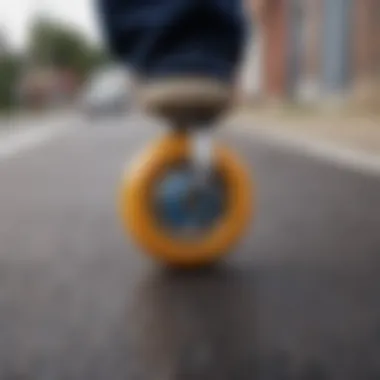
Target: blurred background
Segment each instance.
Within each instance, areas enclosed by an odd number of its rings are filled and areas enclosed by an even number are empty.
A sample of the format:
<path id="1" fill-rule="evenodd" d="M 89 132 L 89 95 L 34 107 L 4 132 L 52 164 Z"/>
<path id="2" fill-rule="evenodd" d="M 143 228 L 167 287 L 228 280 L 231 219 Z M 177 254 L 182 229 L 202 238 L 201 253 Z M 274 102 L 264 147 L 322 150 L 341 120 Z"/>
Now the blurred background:
<path id="1" fill-rule="evenodd" d="M 259 100 L 312 105 L 316 106 L 331 103 L 375 110 L 379 107 L 380 45 L 380 3 L 376 0 L 248 0 L 246 6 L 247 13 L 253 24 L 239 83 L 239 99 L 247 103 Z M 1 112 L 49 109 L 56 107 L 78 106 L 86 112 L 108 109 L 118 109 L 124 101 L 127 106 L 128 80 L 119 81 L 120 75 L 127 77 L 127 73 L 116 66 L 108 56 L 102 40 L 93 7 L 90 0 L 79 0 L 75 6 L 61 1 L 48 1 L 16 0 L 12 2 L 3 2 L 0 9 L 0 106 Z"/>
<path id="2" fill-rule="evenodd" d="M 252 0 L 247 9 L 251 11 L 255 24 L 255 32 L 251 39 L 243 83 L 249 94 L 257 94 L 265 98 L 290 99 L 298 103 L 347 102 L 369 108 L 379 107 L 380 42 L 378 37 L 380 32 L 380 23 L 379 19 L 380 3 L 376 0 L 277 0 L 261 1 Z"/>
<path id="3" fill-rule="evenodd" d="M 116 110 L 127 103 L 128 99 L 125 92 L 128 80 L 127 73 L 111 61 L 102 43 L 92 2 L 83 0 L 74 5 L 59 1 L 40 1 L 18 0 L 13 3 L 2 3 L 0 9 L 0 113 L 11 114 L 57 110 L 70 107 L 78 107 L 85 112 Z"/>

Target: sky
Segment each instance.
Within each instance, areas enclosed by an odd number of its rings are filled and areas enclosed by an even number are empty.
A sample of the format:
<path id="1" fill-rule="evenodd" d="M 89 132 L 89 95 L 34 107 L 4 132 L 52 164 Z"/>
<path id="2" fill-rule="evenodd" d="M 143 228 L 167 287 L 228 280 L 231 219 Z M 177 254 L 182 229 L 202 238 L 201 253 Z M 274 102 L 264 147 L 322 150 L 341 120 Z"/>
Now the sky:
<path id="1" fill-rule="evenodd" d="M 28 39 L 31 22 L 36 15 L 41 14 L 51 17 L 72 26 L 81 31 L 94 42 L 100 41 L 99 31 L 97 25 L 96 15 L 93 8 L 94 0 L 0 0 L 0 29 L 1 33 L 5 34 L 7 41 L 14 49 L 21 50 L 26 44 Z"/>

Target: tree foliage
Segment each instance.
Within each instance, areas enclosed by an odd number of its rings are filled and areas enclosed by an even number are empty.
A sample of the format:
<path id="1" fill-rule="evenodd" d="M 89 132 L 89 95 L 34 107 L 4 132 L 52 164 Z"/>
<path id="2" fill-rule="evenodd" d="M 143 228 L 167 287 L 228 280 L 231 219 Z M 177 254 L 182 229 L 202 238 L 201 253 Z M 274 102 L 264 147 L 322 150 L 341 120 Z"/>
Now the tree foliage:
<path id="1" fill-rule="evenodd" d="M 32 30 L 29 48 L 29 55 L 36 66 L 46 66 L 71 69 L 80 75 L 86 75 L 100 64 L 108 60 L 106 54 L 99 48 L 94 47 L 86 40 L 84 36 L 77 31 L 64 25 L 62 25 L 46 20 L 40 20 L 33 26 Z"/>
<path id="2" fill-rule="evenodd" d="M 104 51 L 99 47 L 94 46 L 79 32 L 69 26 L 59 24 L 51 20 L 47 20 L 39 19 L 33 26 L 28 43 L 27 50 L 22 55 L 17 56 L 7 49 L 7 44 L 2 33 L 0 36 L 0 109 L 10 108 L 14 105 L 16 98 L 16 92 L 21 75 L 27 73 L 29 69 L 42 69 L 46 68 L 53 69 L 68 69 L 79 78 L 85 79 L 90 72 L 99 66 L 108 62 L 108 57 Z"/>
<path id="3" fill-rule="evenodd" d="M 15 85 L 19 76 L 21 65 L 19 57 L 9 54 L 5 54 L 0 57 L 0 109 L 6 109 L 11 108 L 14 102 L 15 96 Z"/>

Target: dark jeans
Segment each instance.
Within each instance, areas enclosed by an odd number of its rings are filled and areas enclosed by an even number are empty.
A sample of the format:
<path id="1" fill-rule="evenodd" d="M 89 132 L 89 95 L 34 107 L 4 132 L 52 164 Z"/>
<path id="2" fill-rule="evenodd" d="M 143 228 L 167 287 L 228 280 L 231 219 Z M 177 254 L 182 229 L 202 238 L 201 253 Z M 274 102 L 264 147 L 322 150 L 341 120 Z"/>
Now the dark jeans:
<path id="1" fill-rule="evenodd" d="M 111 51 L 117 58 L 129 66 L 139 75 L 146 78 L 168 76 L 178 76 L 197 75 L 214 77 L 227 81 L 232 80 L 240 60 L 244 41 L 246 24 L 244 16 L 242 0 L 97 0 L 105 35 Z"/>

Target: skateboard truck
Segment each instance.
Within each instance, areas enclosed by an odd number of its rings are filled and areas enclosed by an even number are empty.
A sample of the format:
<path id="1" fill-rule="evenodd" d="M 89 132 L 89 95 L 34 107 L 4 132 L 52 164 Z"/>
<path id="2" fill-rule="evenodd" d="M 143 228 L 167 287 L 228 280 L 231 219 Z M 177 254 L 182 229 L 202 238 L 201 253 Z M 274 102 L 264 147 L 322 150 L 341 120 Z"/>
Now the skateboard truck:
<path id="1" fill-rule="evenodd" d="M 196 184 L 205 185 L 208 179 L 213 168 L 213 142 L 211 133 L 209 128 L 202 128 L 200 129 L 195 129 L 193 133 L 191 133 L 191 157 L 195 173 Z"/>

